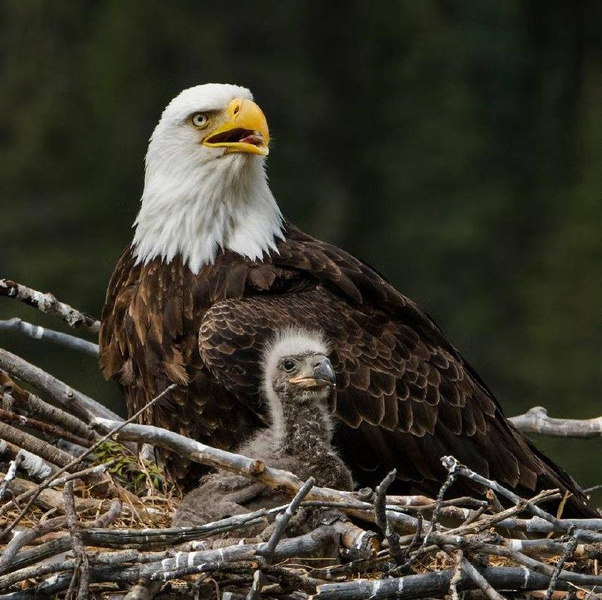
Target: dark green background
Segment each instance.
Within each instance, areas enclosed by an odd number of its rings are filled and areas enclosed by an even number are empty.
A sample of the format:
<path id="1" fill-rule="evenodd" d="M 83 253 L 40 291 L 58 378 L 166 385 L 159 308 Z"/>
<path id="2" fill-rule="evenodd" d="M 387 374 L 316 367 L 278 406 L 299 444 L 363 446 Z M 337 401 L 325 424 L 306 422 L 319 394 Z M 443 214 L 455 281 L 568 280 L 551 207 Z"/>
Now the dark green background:
<path id="1" fill-rule="evenodd" d="M 588 417 L 600 414 L 601 368 L 600 295 L 602 147 L 602 6 L 601 2 L 469 0 L 204 2 L 66 1 L 0 1 L 0 180 L 2 184 L 0 222 L 0 274 L 48 291 L 84 310 L 99 316 L 108 279 L 121 250 L 128 244 L 142 186 L 146 142 L 165 104 L 183 88 L 213 80 L 250 86 L 267 115 L 274 140 L 269 169 L 272 188 L 286 215 L 312 234 L 336 243 L 369 261 L 430 312 L 496 393 L 509 415 L 543 403 L 555 416 Z M 4 333 L 0 343 L 114 407 L 119 401 L 114 385 L 103 382 L 90 357 Z M 587 485 L 602 483 L 601 442 L 537 441 Z M 18 316 L 60 328 L 60 324 L 5 298 L 0 303 L 0 317 Z"/>

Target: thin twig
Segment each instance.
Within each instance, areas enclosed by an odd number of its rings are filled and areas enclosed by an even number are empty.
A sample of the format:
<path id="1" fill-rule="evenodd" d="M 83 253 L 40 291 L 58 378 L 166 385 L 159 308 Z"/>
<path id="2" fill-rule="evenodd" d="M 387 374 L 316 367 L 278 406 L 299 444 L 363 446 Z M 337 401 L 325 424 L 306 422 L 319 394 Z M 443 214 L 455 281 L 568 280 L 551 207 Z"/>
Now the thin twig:
<path id="1" fill-rule="evenodd" d="M 386 507 L 386 494 L 388 487 L 392 484 L 396 477 L 396 470 L 394 469 L 387 475 L 377 487 L 375 491 L 375 495 L 374 506 L 376 522 L 382 533 L 388 541 L 390 554 L 398 566 L 405 562 L 404 554 L 401 549 L 399 542 L 399 536 L 395 530 L 391 527 L 387 514 Z"/>
<path id="2" fill-rule="evenodd" d="M 314 478 L 310 477 L 303 485 L 296 494 L 285 510 L 276 517 L 274 528 L 266 545 L 260 547 L 257 552 L 261 557 L 261 564 L 260 568 L 255 572 L 251 589 L 247 596 L 247 600 L 256 600 L 259 595 L 266 580 L 266 577 L 261 568 L 264 565 L 270 565 L 273 560 L 276 547 L 283 535 L 290 520 L 298 509 L 302 501 L 314 486 L 316 482 Z"/>
<path id="3" fill-rule="evenodd" d="M 490 600 L 505 600 L 503 596 L 497 592 L 482 574 L 475 568 L 473 564 L 464 557 L 462 559 L 462 567 L 467 576 L 470 577 L 481 590 Z"/>
<path id="4" fill-rule="evenodd" d="M 89 596 L 90 570 L 88 558 L 82 539 L 80 527 L 78 522 L 73 492 L 73 481 L 68 481 L 64 487 L 64 492 L 66 519 L 69 529 L 71 537 L 73 550 L 76 560 L 72 581 L 66 597 L 70 600 L 74 597 L 79 600 L 86 600 Z M 77 588 L 77 595 L 74 596 L 74 592 Z"/>
<path id="5" fill-rule="evenodd" d="M 525 502 L 525 508 L 537 516 L 550 522 L 556 524 L 559 520 L 551 514 L 523 499 L 519 496 L 501 485 L 495 481 L 486 478 L 476 473 L 458 461 L 452 456 L 445 456 L 440 460 L 450 473 L 453 472 L 470 479 L 478 483 L 495 491 L 515 503 Z"/>
<path id="6" fill-rule="evenodd" d="M 545 593 L 544 600 L 551 600 L 552 596 L 557 584 L 558 579 L 566 562 L 571 558 L 577 546 L 579 539 L 577 535 L 572 535 L 567 543 L 564 551 L 557 563 L 551 578 L 550 583 Z"/>

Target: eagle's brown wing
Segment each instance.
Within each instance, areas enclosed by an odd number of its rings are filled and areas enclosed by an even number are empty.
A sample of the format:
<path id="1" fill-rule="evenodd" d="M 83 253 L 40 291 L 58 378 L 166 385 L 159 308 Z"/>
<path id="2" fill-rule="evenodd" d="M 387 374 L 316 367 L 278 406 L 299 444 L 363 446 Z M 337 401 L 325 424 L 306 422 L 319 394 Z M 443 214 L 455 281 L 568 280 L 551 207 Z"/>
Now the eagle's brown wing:
<path id="1" fill-rule="evenodd" d="M 575 492 L 568 509 L 575 514 L 586 512 L 585 499 L 571 478 L 537 451 L 506 419 L 494 398 L 429 317 L 368 266 L 335 247 L 317 241 L 289 226 L 287 239 L 279 245 L 279 255 L 271 257 L 275 266 L 288 268 L 305 277 L 308 285 L 294 292 L 260 294 L 217 303 L 204 315 L 199 339 L 202 361 L 215 378 L 239 398 L 260 398 L 260 352 L 278 327 L 293 325 L 324 330 L 333 347 L 333 364 L 337 373 L 338 396 L 336 414 L 343 423 L 336 432 L 336 442 L 354 469 L 355 478 L 363 485 L 374 485 L 391 468 L 396 467 L 402 489 L 436 493 L 445 474 L 439 458 L 449 453 L 478 472 L 525 493 L 538 489 L 557 487 Z"/>
<path id="2" fill-rule="evenodd" d="M 252 431 L 266 422 L 257 411 L 240 403 L 237 397 L 214 379 L 204 366 L 199 355 L 197 337 L 203 312 L 211 305 L 212 298 L 227 295 L 240 298 L 242 290 L 236 277 L 220 277 L 217 269 L 207 268 L 202 277 L 195 275 L 177 259 L 168 264 L 158 259 L 145 264 L 136 264 L 131 248 L 125 251 L 116 267 L 108 288 L 100 333 L 100 366 L 105 377 L 116 380 L 121 387 L 130 417 L 171 384 L 180 386 L 140 416 L 139 422 L 160 426 L 220 448 L 231 448 L 245 438 Z M 188 463 L 178 457 L 169 464 L 170 473 L 180 480 L 186 473 L 188 481 L 184 485 L 197 485 L 199 469 L 188 472 Z M 233 268 L 220 271 L 232 275 Z"/>

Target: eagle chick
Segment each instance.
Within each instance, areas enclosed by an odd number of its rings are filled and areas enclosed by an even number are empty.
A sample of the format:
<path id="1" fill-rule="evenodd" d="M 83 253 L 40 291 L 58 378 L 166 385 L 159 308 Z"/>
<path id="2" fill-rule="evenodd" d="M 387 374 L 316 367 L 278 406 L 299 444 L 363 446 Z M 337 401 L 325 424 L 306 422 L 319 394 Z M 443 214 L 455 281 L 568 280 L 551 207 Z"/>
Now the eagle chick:
<path id="1" fill-rule="evenodd" d="M 333 426 L 329 408 L 334 404 L 336 376 L 328 356 L 328 347 L 320 333 L 290 329 L 282 331 L 267 348 L 263 355 L 264 394 L 268 404 L 271 426 L 260 431 L 238 449 L 241 454 L 262 460 L 270 467 L 288 470 L 305 480 L 313 475 L 318 485 L 351 491 L 353 485 L 351 473 L 331 445 Z M 202 478 L 199 486 L 184 498 L 173 519 L 173 526 L 189 526 L 207 523 L 236 514 L 241 514 L 286 503 L 289 499 L 283 492 L 270 489 L 247 478 L 220 470 Z M 306 512 L 305 521 L 312 516 Z"/>

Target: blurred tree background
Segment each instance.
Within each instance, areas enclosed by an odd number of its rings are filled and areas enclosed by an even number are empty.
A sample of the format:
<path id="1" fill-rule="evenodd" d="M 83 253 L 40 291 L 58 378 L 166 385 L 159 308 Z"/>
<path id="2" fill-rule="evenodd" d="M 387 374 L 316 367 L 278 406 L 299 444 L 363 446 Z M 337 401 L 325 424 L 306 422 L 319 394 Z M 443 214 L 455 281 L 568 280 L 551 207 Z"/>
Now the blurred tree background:
<path id="1" fill-rule="evenodd" d="M 143 183 L 143 158 L 149 136 L 165 104 L 183 88 L 210 81 L 237 83 L 250 87 L 267 115 L 274 140 L 269 169 L 272 188 L 286 215 L 308 232 L 339 245 L 370 262 L 431 313 L 497 395 L 509 415 L 542 403 L 556 416 L 583 418 L 599 414 L 602 383 L 600 309 L 602 146 L 602 4 L 598 1 L 401 0 L 193 1 L 164 2 L 0 0 L 0 180 L 2 184 L 0 275 L 52 293 L 79 308 L 99 316 L 108 279 L 122 249 L 129 243 Z M 91 358 L 11 334 L 1 334 L 0 343 L 113 407 L 121 405 L 116 387 L 102 380 Z M 538 439 L 537 443 L 587 485 L 602 483 L 598 442 L 567 442 Z M 0 319 L 16 316 L 60 329 L 60 324 L 10 300 L 0 301 Z"/>

